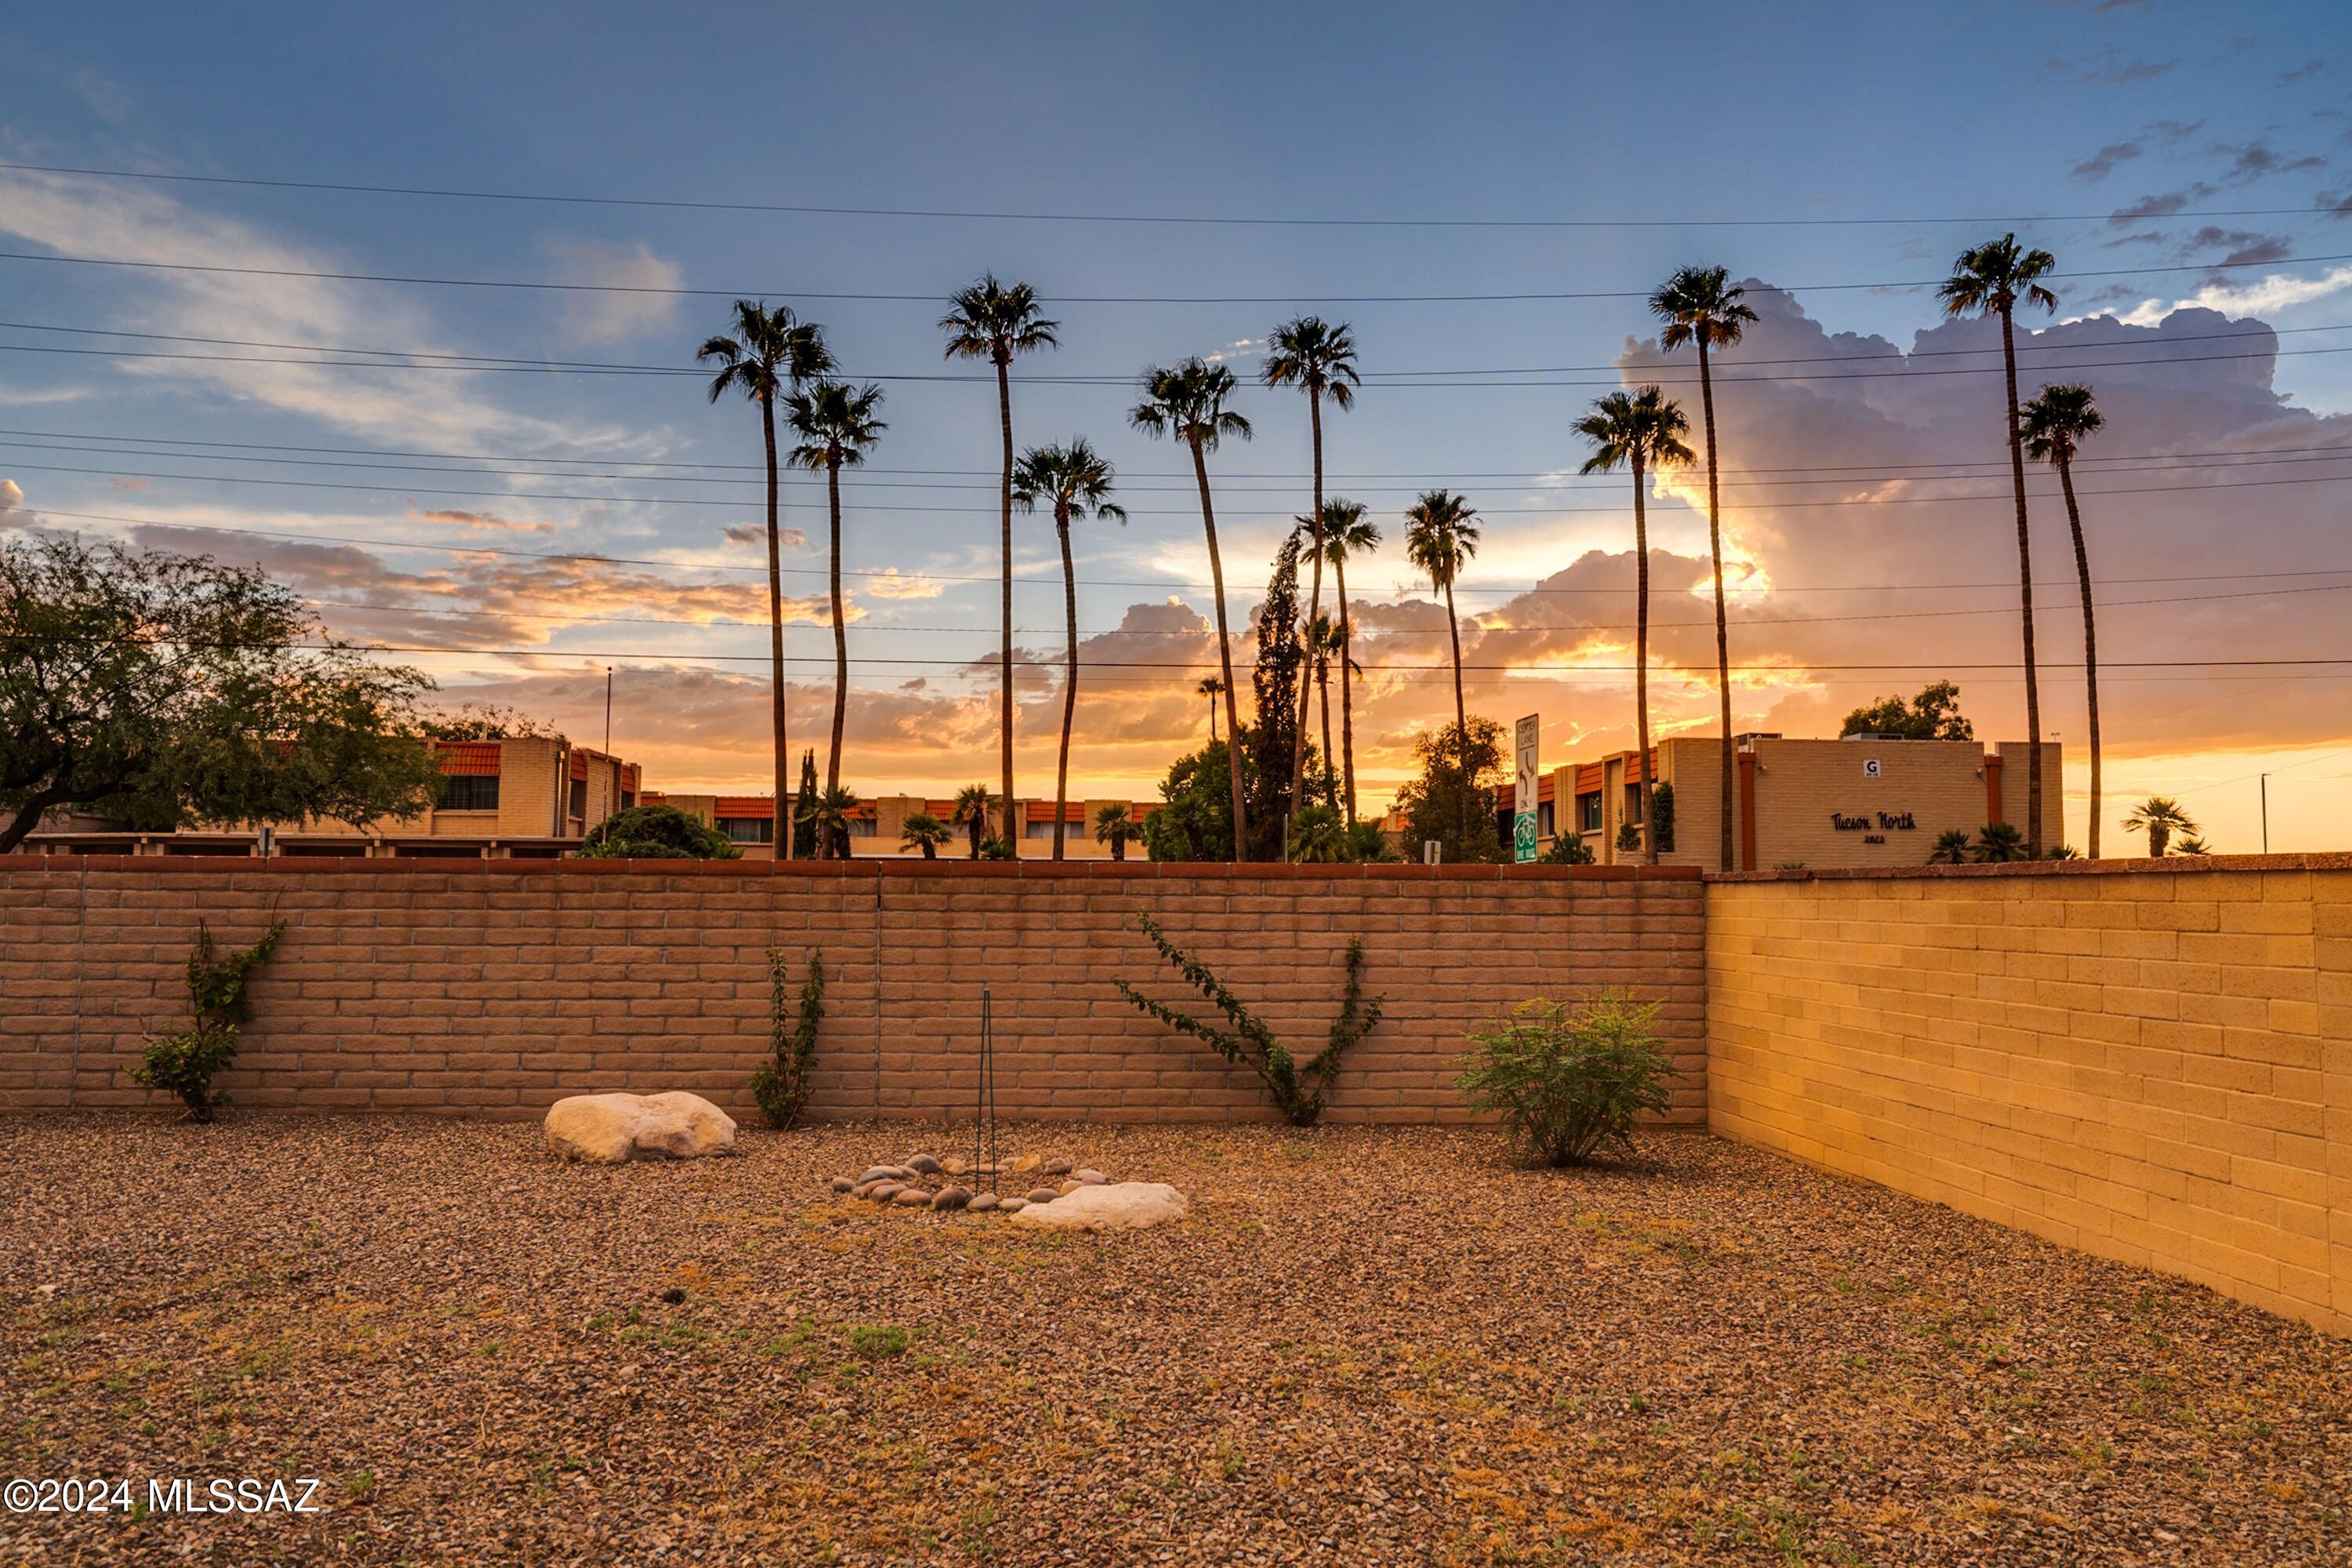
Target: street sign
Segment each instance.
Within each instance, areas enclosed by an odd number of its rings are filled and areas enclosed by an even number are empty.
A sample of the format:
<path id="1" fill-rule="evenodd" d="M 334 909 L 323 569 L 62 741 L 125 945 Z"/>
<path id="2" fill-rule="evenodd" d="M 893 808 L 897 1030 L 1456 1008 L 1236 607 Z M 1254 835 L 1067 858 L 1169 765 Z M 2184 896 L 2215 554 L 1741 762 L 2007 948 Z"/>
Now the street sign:
<path id="1" fill-rule="evenodd" d="M 1539 715 L 1530 715 L 1518 719 L 1516 727 L 1516 790 L 1513 840 L 1514 859 L 1520 864 L 1537 859 L 1538 791 Z"/>

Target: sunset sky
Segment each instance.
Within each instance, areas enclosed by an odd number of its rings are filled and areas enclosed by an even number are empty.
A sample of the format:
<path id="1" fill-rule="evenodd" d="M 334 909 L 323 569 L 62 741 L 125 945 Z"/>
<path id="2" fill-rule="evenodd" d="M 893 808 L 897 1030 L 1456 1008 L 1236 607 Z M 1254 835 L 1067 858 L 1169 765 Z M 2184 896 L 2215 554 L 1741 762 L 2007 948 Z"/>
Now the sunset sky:
<path id="1" fill-rule="evenodd" d="M 1960 247 L 2010 230 L 2058 256 L 2058 312 L 2023 320 L 2021 385 L 2089 381 L 2108 417 L 2077 471 L 2100 609 L 2111 854 L 2128 799 L 2176 794 L 2221 852 L 2260 848 L 2256 775 L 2269 771 L 2272 848 L 2340 848 L 2352 793 L 2352 13 L 2340 4 L 2109 4 L 1684 6 L 1675 12 L 1551 6 L 677 7 L 38 7 L 0 25 L 11 71 L 0 119 L 0 528 L 68 530 L 265 565 L 312 598 L 338 635 L 394 647 L 460 700 L 513 704 L 598 744 L 607 664 L 615 667 L 614 742 L 661 789 L 765 790 L 768 746 L 758 426 L 748 404 L 709 405 L 692 352 L 742 293 L 822 321 L 849 377 L 884 385 L 888 435 L 845 489 L 853 685 L 844 778 L 866 793 L 940 793 L 995 773 L 996 394 L 986 366 L 941 361 L 944 297 L 987 268 L 1037 287 L 1063 343 L 1014 367 L 1018 444 L 1087 437 L 1117 465 L 1128 525 L 1087 526 L 1077 546 L 1083 669 L 1072 794 L 1143 795 L 1207 728 L 1193 686 L 1215 663 L 1200 517 L 1182 454 L 1127 427 L 1139 369 L 1202 353 L 1232 364 L 1257 436 L 1211 458 L 1234 626 L 1247 625 L 1277 540 L 1308 502 L 1306 402 L 1255 384 L 1267 329 L 1302 311 L 1353 323 L 1366 381 L 1354 411 L 1326 416 L 1329 490 L 1367 502 L 1391 543 L 1358 573 L 1359 756 L 1383 805 L 1419 730 L 1451 711 L 1443 611 L 1402 560 L 1401 510 L 1432 485 L 1466 492 L 1486 531 L 1458 592 L 1474 710 L 1543 717 L 1546 765 L 1632 743 L 1631 482 L 1581 478 L 1573 421 L 1607 389 L 1657 379 L 1697 405 L 1688 353 L 1662 357 L 1642 298 L 1678 265 L 1727 265 L 1764 319 L 1718 365 L 1738 728 L 1829 736 L 1853 705 L 1948 676 L 1984 739 L 2023 738 L 2014 549 L 1994 325 L 1942 321 L 1932 292 Z M 1703 481 L 1671 475 L 1653 509 L 1655 714 L 1664 733 L 1714 732 Z M 2084 841 L 2082 616 L 2055 479 L 2032 479 L 2044 723 L 2067 747 L 2068 841 Z M 822 742 L 831 699 L 821 479 L 787 489 L 793 743 Z M 1018 520 L 1021 647 L 1058 663 L 1062 595 L 1050 522 Z M 1034 668 L 1021 682 L 1024 786 L 1050 795 L 1059 672 Z"/>

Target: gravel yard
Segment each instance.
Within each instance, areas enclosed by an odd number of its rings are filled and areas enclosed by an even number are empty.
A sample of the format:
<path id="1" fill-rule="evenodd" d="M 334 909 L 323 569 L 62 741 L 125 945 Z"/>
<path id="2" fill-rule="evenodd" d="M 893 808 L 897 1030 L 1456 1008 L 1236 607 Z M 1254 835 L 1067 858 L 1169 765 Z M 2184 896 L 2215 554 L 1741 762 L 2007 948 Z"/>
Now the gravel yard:
<path id="1" fill-rule="evenodd" d="M 955 1142 L 908 1124 L 744 1132 L 739 1158 L 600 1169 L 549 1163 L 536 1126 L 242 1117 L 208 1128 L 88 1116 L 0 1119 L 0 1289 L 5 1308 L 5 1477 L 169 1479 L 322 1478 L 315 1514 L 0 1515 L 0 1560 L 41 1562 L 688 1563 L 2305 1563 L 2352 1562 L 2352 1347 L 2204 1291 L 1696 1135 L 1646 1138 L 1635 1164 L 1570 1173 L 1517 1170 L 1488 1131 L 1029 1126 L 1002 1143 L 1182 1188 L 1193 1204 L 1182 1226 L 1111 1237 L 1018 1232 L 1001 1216 L 894 1212 L 826 1193 L 821 1179 Z"/>

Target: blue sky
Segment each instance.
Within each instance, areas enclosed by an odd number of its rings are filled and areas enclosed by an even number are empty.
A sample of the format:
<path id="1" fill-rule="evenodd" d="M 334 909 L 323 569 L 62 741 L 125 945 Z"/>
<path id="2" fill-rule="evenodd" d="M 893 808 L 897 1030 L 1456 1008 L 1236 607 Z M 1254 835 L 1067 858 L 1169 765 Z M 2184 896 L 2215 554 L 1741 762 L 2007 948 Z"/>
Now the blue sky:
<path id="1" fill-rule="evenodd" d="M 1426 483 L 1468 491 L 1490 527 L 1466 607 L 1528 624 L 1516 597 L 1595 551 L 1628 549 L 1621 481 L 1576 481 L 1570 424 L 1648 322 L 1638 298 L 1374 300 L 1337 296 L 1636 294 L 1690 260 L 1790 290 L 1809 324 L 1907 350 L 1937 320 L 1928 289 L 1960 246 L 2012 226 L 2061 260 L 2063 317 L 2114 312 L 2150 335 L 2183 300 L 2279 331 L 2280 357 L 2252 366 L 2317 431 L 2351 402 L 2352 290 L 2352 121 L 2344 115 L 2352 24 L 2341 5 L 1685 6 L 1670 39 L 1654 15 L 1593 7 L 1242 7 L 625 8 L 46 7 L 9 22 L 0 160 L 74 168 L 601 197 L 1147 217 L 1568 221 L 1573 227 L 1109 223 L 696 211 L 137 182 L 0 170 L 0 227 L 11 251 L 302 270 L 761 292 L 824 322 L 849 372 L 886 380 L 891 432 L 854 496 L 847 563 L 858 586 L 853 654 L 937 662 L 860 666 L 853 779 L 940 788 L 987 770 L 986 683 L 962 668 L 991 639 L 994 552 L 992 388 L 940 363 L 937 301 L 986 267 L 1054 296 L 1065 348 L 1022 366 L 1030 376 L 1118 379 L 1190 353 L 1224 353 L 1245 376 L 1268 327 L 1301 308 L 1354 322 L 1368 372 L 1545 372 L 1371 386 L 1329 429 L 1333 485 L 1391 516 Z M 559 574 L 526 563 L 223 533 L 607 552 L 649 562 L 751 563 L 722 531 L 757 519 L 743 472 L 627 467 L 751 461 L 751 414 L 706 405 L 694 378 L 310 368 L 25 352 L 37 347 L 266 355 L 273 351 L 32 330 L 46 327 L 684 368 L 725 298 L 396 285 L 1 260 L 0 402 L 0 467 L 35 518 L 234 552 L 238 541 L 301 583 L 350 635 L 535 653 L 419 655 L 418 663 L 581 729 L 607 651 L 635 678 L 624 743 L 672 782 L 754 784 L 762 769 L 755 668 L 676 657 L 759 651 L 757 630 L 700 624 L 755 605 L 745 572 L 658 566 Z M 1023 443 L 1084 432 L 1122 468 L 1133 522 L 1082 542 L 1082 627 L 1105 632 L 1173 595 L 1204 610 L 1198 518 L 1172 453 L 1125 429 L 1129 386 L 1024 384 L 1015 396 Z M 1816 561 L 1759 518 L 1757 597 L 1807 614 L 1876 573 L 1968 615 L 1992 658 L 2013 644 L 1988 584 L 2001 574 L 1998 532 L 1957 542 L 1971 570 L 1937 579 L 1937 556 Z M 1247 393 L 1259 439 L 1218 459 L 1235 617 L 1254 604 L 1276 533 L 1304 503 L 1305 412 L 1295 395 Z M 2191 784 L 2262 750 L 2318 758 L 2345 729 L 2336 683 L 2286 688 L 2276 723 L 2155 722 L 2210 693 L 2168 675 L 2138 751 Z M 1089 645 L 1094 787 L 1141 786 L 1200 719 L 1164 672 L 1119 671 L 1106 641 Z M 1800 731 L 1915 675 L 1794 676 L 1830 647 L 1862 664 L 1889 657 L 1880 631 L 1790 651 L 1790 679 L 1755 690 L 1740 719 Z M 1514 689 L 1496 679 L 1489 708 L 1541 710 L 1561 751 L 1622 743 L 1626 693 L 1601 678 Z M 2283 571 L 2327 551 L 2326 483 L 2205 499 L 2214 540 L 2275 501 Z M 1059 644 L 1050 531 L 1023 530 L 1023 645 Z M 1384 557 L 1354 585 L 1389 608 L 1400 663 L 1430 628 L 1401 562 Z M 1400 678 L 1377 719 L 1390 759 L 1439 708 L 1431 681 Z M 2167 533 L 2167 561 L 2118 542 L 2137 577 L 2210 568 L 2191 519 Z M 1989 732 L 2018 734 L 2012 679 L 1962 681 Z M 2202 638 L 2196 658 L 2266 650 L 2263 615 Z M 1668 500 L 1655 543 L 1687 553 L 1705 537 L 1696 512 Z M 2278 446 L 2235 386 L 2230 451 Z M 2042 563 L 2063 587 L 2063 521 L 2043 510 Z M 814 735 L 827 689 L 812 664 L 794 722 Z M 2200 451 L 2185 429 L 2155 445 L 2117 430 L 2116 452 Z M 1727 448 L 1727 463 L 1787 467 L 1822 457 Z M 1982 430 L 1958 423 L 1915 450 L 1961 452 Z M 374 469 L 318 466 L 319 447 L 352 448 Z M 441 474 L 407 452 L 485 454 Z M 788 523 L 814 530 L 814 491 L 796 491 Z M 2170 418 L 2216 393 L 2187 375 Z M 814 626 L 793 633 L 795 655 L 827 651 Z"/>

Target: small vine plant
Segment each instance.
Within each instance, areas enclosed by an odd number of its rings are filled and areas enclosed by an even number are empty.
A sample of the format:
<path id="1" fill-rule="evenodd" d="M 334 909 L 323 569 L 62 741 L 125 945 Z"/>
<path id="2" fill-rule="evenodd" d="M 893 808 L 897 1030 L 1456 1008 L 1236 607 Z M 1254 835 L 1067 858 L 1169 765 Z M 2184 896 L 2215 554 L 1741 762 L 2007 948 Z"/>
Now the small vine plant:
<path id="1" fill-rule="evenodd" d="M 1318 1120 L 1330 1081 L 1345 1052 L 1381 1022 L 1383 998 L 1364 999 L 1360 982 L 1363 956 L 1360 939 L 1350 939 L 1344 958 L 1345 976 L 1340 1009 L 1322 1048 L 1301 1067 L 1289 1050 L 1202 963 L 1177 948 L 1148 912 L 1139 912 L 1139 924 L 1169 964 L 1222 1013 L 1231 1027 L 1220 1027 L 1139 994 L 1123 977 L 1113 982 L 1121 995 L 1138 1009 L 1176 1031 L 1204 1041 L 1230 1063 L 1249 1066 L 1260 1078 L 1271 1100 L 1293 1126 L 1309 1127 Z"/>
<path id="2" fill-rule="evenodd" d="M 252 946 L 215 962 L 215 942 L 201 918 L 195 942 L 185 967 L 194 1026 L 184 1032 L 150 1037 L 143 1050 L 142 1065 L 129 1073 L 132 1083 L 177 1094 L 186 1107 L 185 1119 L 201 1123 L 214 1121 L 216 1110 L 230 1103 L 230 1096 L 212 1089 L 213 1077 L 228 1067 L 237 1053 L 240 1026 L 252 1018 L 247 986 L 251 973 L 270 958 L 288 923 L 280 919 Z"/>
<path id="3" fill-rule="evenodd" d="M 796 1005 L 791 1002 L 791 966 L 782 949 L 772 949 L 766 953 L 771 981 L 771 1028 L 772 1059 L 759 1067 L 750 1084 L 754 1099 L 777 1129 L 789 1128 L 804 1108 L 811 1093 L 810 1078 L 819 1026 L 824 1016 L 822 950 L 814 950 L 809 955 Z"/>

